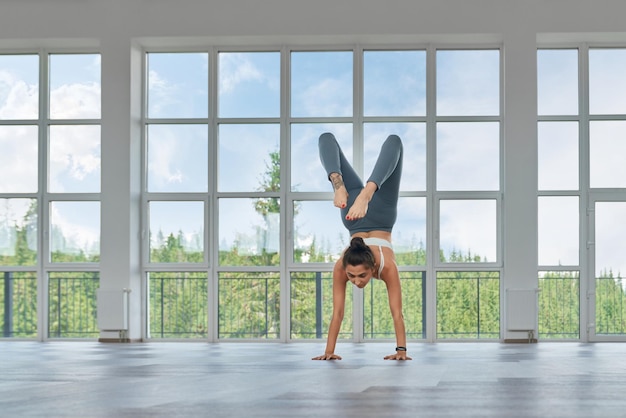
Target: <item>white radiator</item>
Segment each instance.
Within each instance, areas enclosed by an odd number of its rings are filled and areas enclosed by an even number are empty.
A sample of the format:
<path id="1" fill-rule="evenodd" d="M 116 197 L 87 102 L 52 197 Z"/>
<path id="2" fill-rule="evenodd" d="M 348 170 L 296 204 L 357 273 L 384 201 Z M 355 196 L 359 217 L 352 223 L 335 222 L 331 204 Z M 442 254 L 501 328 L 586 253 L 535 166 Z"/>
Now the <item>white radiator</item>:
<path id="1" fill-rule="evenodd" d="M 537 326 L 538 318 L 538 296 L 539 289 L 534 288 L 528 289 L 519 289 L 511 288 L 506 290 L 506 322 L 508 331 L 519 331 L 534 332 Z"/>
<path id="2" fill-rule="evenodd" d="M 127 331 L 129 322 L 128 311 L 130 289 L 112 290 L 106 290 L 98 289 L 97 294 L 98 322 L 98 326 L 101 331 Z"/>

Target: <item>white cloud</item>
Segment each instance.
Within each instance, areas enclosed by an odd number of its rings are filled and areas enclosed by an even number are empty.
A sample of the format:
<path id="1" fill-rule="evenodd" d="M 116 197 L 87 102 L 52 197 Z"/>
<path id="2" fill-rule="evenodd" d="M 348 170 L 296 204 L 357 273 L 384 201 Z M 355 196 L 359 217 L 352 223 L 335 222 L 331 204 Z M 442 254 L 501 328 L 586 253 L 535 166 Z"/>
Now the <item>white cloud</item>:
<path id="1" fill-rule="evenodd" d="M 324 116 L 328 115 L 339 116 L 346 116 L 352 114 L 352 93 L 351 84 L 339 79 L 326 78 L 305 88 L 296 102 L 300 102 L 300 111 L 304 111 L 304 115 Z"/>
<path id="2" fill-rule="evenodd" d="M 75 203 L 57 202 L 50 205 L 50 216 L 51 222 L 62 235 L 63 240 L 57 239 L 62 237 L 54 236 L 51 237 L 51 251 L 76 252 L 81 249 L 87 254 L 92 254 L 99 251 L 100 233 L 100 215 L 99 211 L 87 210 L 98 203 L 88 202 Z"/>
<path id="3" fill-rule="evenodd" d="M 153 70 L 150 70 L 148 74 L 149 98 L 149 104 L 150 106 L 149 113 L 151 117 L 157 117 L 162 116 L 161 112 L 165 109 L 177 104 L 178 102 L 175 98 L 177 94 L 178 88 L 176 85 L 172 84 L 160 76 L 160 74 Z"/>
<path id="4" fill-rule="evenodd" d="M 91 131 L 100 127 L 74 126 L 76 127 L 52 127 L 50 152 L 51 184 L 55 191 L 64 191 L 59 176 L 64 173 L 79 181 L 100 169 L 99 136 L 97 141 L 92 140 L 95 134 Z M 0 190 L 12 190 L 31 191 L 36 190 L 37 156 L 37 128 L 32 126 L 3 127 L 0 131 L 0 139 L 3 149 L 0 159 L 3 172 L 12 174 L 0 180 Z M 51 100 L 52 118 L 100 118 L 100 85 L 95 82 L 90 84 L 69 84 L 61 86 L 52 92 Z M 27 84 L 22 80 L 5 71 L 0 73 L 0 119 L 36 118 L 38 114 L 38 86 Z M 54 132 L 60 133 L 56 138 Z M 4 181 L 10 184 L 3 185 Z"/>
<path id="5" fill-rule="evenodd" d="M 37 128 L 32 126 L 0 126 L 0 165 L 0 192 L 33 192 L 37 191 L 37 175 L 38 171 L 37 166 L 38 147 Z"/>
<path id="6" fill-rule="evenodd" d="M 264 77 L 263 73 L 243 54 L 229 53 L 220 55 L 220 70 L 219 87 L 220 93 L 229 93 L 235 90 L 239 84 L 249 81 L 262 81 Z"/>
<path id="7" fill-rule="evenodd" d="M 464 255 L 469 251 L 474 256 L 486 257 L 488 261 L 492 262 L 496 260 L 497 237 L 496 218 L 496 205 L 494 200 L 441 200 L 440 245 L 447 257 L 453 249 Z"/>
<path id="8" fill-rule="evenodd" d="M 179 150 L 179 143 L 171 131 L 165 130 L 160 130 L 157 138 L 151 138 L 150 141 L 149 155 L 150 159 L 149 161 L 150 179 L 155 182 L 155 186 L 173 184 L 178 184 L 183 182 L 184 176 L 180 169 L 173 167 L 173 156 L 177 154 Z"/>
<path id="9" fill-rule="evenodd" d="M 51 91 L 50 104 L 50 116 L 54 119 L 73 119 L 100 118 L 101 104 L 101 87 L 99 83 L 87 83 L 85 84 L 65 84 Z"/>
<path id="10" fill-rule="evenodd" d="M 0 119 L 32 119 L 37 117 L 38 113 L 38 85 L 34 84 L 30 85 L 6 71 L 0 71 Z"/>
<path id="11" fill-rule="evenodd" d="M 498 190 L 499 184 L 499 124 L 490 122 L 483 123 L 440 123 L 437 127 L 437 189 L 442 190 Z"/>
<path id="12" fill-rule="evenodd" d="M 100 137 L 98 126 L 80 126 L 53 126 L 50 130 L 50 158 L 50 181 L 51 191 L 60 192 L 65 191 L 65 183 L 69 180 L 84 181 L 89 175 L 99 175 L 100 167 Z"/>

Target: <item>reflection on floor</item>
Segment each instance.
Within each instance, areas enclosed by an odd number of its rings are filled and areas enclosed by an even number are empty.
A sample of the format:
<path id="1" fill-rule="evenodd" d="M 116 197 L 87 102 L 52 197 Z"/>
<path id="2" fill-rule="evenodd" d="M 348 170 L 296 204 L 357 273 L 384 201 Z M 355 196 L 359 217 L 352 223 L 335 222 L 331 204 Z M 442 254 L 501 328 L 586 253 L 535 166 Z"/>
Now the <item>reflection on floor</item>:
<path id="1" fill-rule="evenodd" d="M 391 343 L 340 344 L 337 352 L 344 357 L 342 361 L 311 361 L 311 357 L 323 353 L 324 343 L 163 343 L 111 344 L 84 342 L 30 342 L 0 341 L 0 417 L 378 417 L 626 417 L 626 344 L 616 343 L 583 344 L 573 343 L 504 344 L 496 343 L 412 343 L 408 350 L 414 360 L 405 362 L 382 360 L 394 348 Z"/>

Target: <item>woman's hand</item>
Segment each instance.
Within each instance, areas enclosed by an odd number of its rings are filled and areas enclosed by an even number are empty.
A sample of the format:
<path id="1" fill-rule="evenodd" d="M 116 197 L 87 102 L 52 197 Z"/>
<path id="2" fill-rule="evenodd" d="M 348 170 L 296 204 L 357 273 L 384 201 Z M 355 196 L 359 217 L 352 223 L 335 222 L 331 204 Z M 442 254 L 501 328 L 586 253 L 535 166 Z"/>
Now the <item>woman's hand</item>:
<path id="1" fill-rule="evenodd" d="M 337 355 L 333 353 L 325 353 L 325 354 L 312 358 L 312 360 L 340 360 L 342 359 L 341 356 Z"/>
<path id="2" fill-rule="evenodd" d="M 397 351 L 395 354 L 389 355 L 383 358 L 386 360 L 412 360 L 412 358 L 407 356 L 406 351 Z"/>

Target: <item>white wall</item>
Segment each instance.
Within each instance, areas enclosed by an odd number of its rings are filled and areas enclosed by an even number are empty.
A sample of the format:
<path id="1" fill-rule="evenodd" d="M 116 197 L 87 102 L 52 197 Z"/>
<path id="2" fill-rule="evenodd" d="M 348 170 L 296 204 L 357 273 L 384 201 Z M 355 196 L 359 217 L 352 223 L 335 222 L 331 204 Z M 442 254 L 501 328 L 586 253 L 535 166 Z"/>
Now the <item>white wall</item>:
<path id="1" fill-rule="evenodd" d="M 102 54 L 103 93 L 102 162 L 102 214 L 101 283 L 104 288 L 131 288 L 131 340 L 142 336 L 139 236 L 139 106 L 140 57 L 136 46 L 162 44 L 170 39 L 184 37 L 187 44 L 206 42 L 225 44 L 282 44 L 343 42 L 348 43 L 445 42 L 496 42 L 504 44 L 505 138 L 505 231 L 503 289 L 510 287 L 535 287 L 537 279 L 536 206 L 536 94 L 536 41 L 547 42 L 560 40 L 609 41 L 626 41 L 626 0 L 250 0 L 0 0 L 0 49 L 74 46 L 83 45 L 98 48 Z M 505 339 L 517 336 L 507 332 Z"/>
<path id="2" fill-rule="evenodd" d="M 390 35 L 490 33 L 525 32 L 619 32 L 624 30 L 623 18 L 626 6 L 621 0 L 349 0 L 78 0 L 0 0 L 0 38 L 53 38 L 94 37 L 98 39 L 114 36 L 126 37 L 157 36 L 240 36 L 349 35 Z"/>

